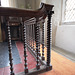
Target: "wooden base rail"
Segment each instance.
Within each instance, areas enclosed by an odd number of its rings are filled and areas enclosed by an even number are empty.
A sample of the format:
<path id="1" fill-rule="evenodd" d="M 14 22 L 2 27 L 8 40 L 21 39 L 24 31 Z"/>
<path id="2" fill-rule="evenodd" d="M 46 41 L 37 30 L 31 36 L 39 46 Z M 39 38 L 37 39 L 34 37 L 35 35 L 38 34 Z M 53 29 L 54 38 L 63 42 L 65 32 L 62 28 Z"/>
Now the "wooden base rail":
<path id="1" fill-rule="evenodd" d="M 24 68 L 24 72 L 22 73 L 16 74 L 19 75 L 38 75 L 40 73 L 48 71 L 52 69 L 51 60 L 51 28 L 52 30 L 51 26 L 52 28 L 51 23 L 51 17 L 54 12 L 53 13 L 52 8 L 55 6 L 51 5 L 50 5 L 42 3 L 42 5 L 40 9 L 34 11 L 32 10 L 28 10 L 13 8 L 0 7 L 0 16 L 2 16 L 6 18 L 7 29 L 8 35 L 8 43 L 9 53 L 10 69 L 11 70 L 10 75 L 15 75 L 13 68 L 13 62 L 12 51 L 11 36 L 10 29 L 10 25 L 9 21 L 10 22 L 9 18 L 12 17 L 17 17 L 21 19 L 20 24 L 21 22 L 22 30 L 22 38 L 24 45 L 24 62 L 25 60 Z M 29 50 L 29 52 L 33 55 L 36 60 L 36 68 L 31 70 L 28 69 L 28 65 L 27 60 L 30 60 L 28 59 L 27 58 L 27 50 Z M 44 51 L 45 44 L 44 46 L 44 38 L 45 26 L 44 28 L 45 24 L 45 20 L 47 16 L 48 21 L 47 22 L 47 30 L 46 28 L 47 32 L 47 61 L 45 60 L 44 53 L 45 49 Z M 41 54 L 40 50 L 42 47 L 42 52 Z M 42 31 L 42 36 L 40 30 L 40 28 Z M 40 47 L 41 44 L 41 48 Z"/>

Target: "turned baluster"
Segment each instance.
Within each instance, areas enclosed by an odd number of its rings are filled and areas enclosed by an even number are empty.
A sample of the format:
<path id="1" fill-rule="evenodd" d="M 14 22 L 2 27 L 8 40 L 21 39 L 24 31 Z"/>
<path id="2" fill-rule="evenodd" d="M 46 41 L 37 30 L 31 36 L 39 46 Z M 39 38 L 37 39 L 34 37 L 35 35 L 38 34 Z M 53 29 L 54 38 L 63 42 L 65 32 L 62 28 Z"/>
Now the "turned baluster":
<path id="1" fill-rule="evenodd" d="M 34 24 L 34 47 L 36 53 L 36 24 Z"/>
<path id="2" fill-rule="evenodd" d="M 24 39 L 23 37 L 24 41 L 24 56 L 25 60 L 24 58 L 25 64 L 24 63 L 25 69 L 24 68 L 25 73 L 28 73 L 28 69 L 27 65 L 28 67 L 27 62 L 27 51 L 26 44 L 27 46 L 26 39 L 26 24 L 25 26 L 23 21 L 23 35 Z"/>
<path id="3" fill-rule="evenodd" d="M 39 42 L 39 45 L 38 43 L 39 47 L 39 52 L 38 50 L 39 56 L 41 56 L 40 49 L 40 22 L 38 22 L 38 29 L 39 27 L 38 32 L 39 33 L 38 36 L 39 40 L 38 38 Z"/>
<path id="4" fill-rule="evenodd" d="M 44 53 L 44 21 L 43 19 L 42 26 L 42 60 L 45 60 Z"/>
<path id="5" fill-rule="evenodd" d="M 30 43 L 31 45 L 30 46 L 32 47 L 32 41 L 31 34 L 32 34 L 31 31 L 32 33 L 31 28 L 31 24 L 30 26 Z"/>
<path id="6" fill-rule="evenodd" d="M 32 48 L 34 52 L 34 47 L 33 38 L 34 34 L 33 33 L 33 23 L 32 26 Z"/>
<path id="7" fill-rule="evenodd" d="M 29 41 L 30 44 L 30 48 L 31 46 L 31 25 L 29 25 L 29 35 L 30 43 Z"/>
<path id="8" fill-rule="evenodd" d="M 26 36 L 27 42 L 26 40 L 28 46 L 28 25 L 26 25 Z"/>
<path id="9" fill-rule="evenodd" d="M 28 24 L 27 27 L 27 45 L 29 45 L 29 39 L 28 32 L 29 34 Z"/>
<path id="10" fill-rule="evenodd" d="M 51 18 L 53 11 L 50 11 L 46 14 L 48 14 L 48 18 L 47 27 L 47 66 L 50 66 L 51 58 L 51 35 L 52 31 L 51 26 Z"/>
<path id="11" fill-rule="evenodd" d="M 26 41 L 28 45 L 28 28 L 26 24 L 26 35 L 27 41 Z"/>
<path id="12" fill-rule="evenodd" d="M 27 35 L 28 41 L 27 39 L 28 42 L 28 46 L 29 44 L 29 25 L 27 25 L 27 33 L 28 31 Z"/>
<path id="13" fill-rule="evenodd" d="M 31 48 L 31 42 L 30 31 L 30 24 L 29 27 L 29 44 Z"/>
<path id="14" fill-rule="evenodd" d="M 36 21 L 36 34 L 35 32 L 36 38 L 36 52 L 37 58 L 36 62 L 37 62 L 36 66 L 37 70 L 40 69 L 39 58 L 39 28 L 37 20 L 38 21 L 37 19 Z"/>
<path id="15" fill-rule="evenodd" d="M 34 48 L 35 44 L 35 34 L 34 27 L 34 23 L 33 26 L 33 51 L 35 51 L 35 46 Z"/>
<path id="16" fill-rule="evenodd" d="M 31 49 L 33 45 L 32 44 L 33 40 L 32 39 L 32 25 L 30 26 L 31 30 Z"/>
<path id="17" fill-rule="evenodd" d="M 28 40 L 28 46 L 29 44 L 29 25 L 27 31 L 28 29 L 28 38 L 27 36 Z"/>
<path id="18" fill-rule="evenodd" d="M 13 62 L 12 53 L 11 49 L 12 50 L 11 40 L 11 36 L 10 31 L 9 21 L 7 21 L 7 25 L 8 37 L 8 47 L 9 51 L 8 49 L 9 53 L 9 57 L 10 65 L 10 71 L 11 69 L 10 75 L 15 75 L 13 69 Z"/>
<path id="19" fill-rule="evenodd" d="M 32 45 L 32 49 L 33 47 L 33 25 L 31 25 L 31 33 Z"/>

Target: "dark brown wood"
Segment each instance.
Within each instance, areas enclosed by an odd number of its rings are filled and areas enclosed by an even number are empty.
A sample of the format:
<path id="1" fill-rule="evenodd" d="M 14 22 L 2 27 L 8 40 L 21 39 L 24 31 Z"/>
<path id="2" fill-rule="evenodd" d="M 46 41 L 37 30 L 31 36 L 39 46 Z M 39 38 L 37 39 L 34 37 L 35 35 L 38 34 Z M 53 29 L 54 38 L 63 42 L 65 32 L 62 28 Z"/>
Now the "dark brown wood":
<path id="1" fill-rule="evenodd" d="M 10 30 L 9 21 L 7 21 L 7 25 L 8 35 L 8 43 L 9 55 L 10 67 L 10 71 L 11 69 L 10 75 L 15 75 L 13 69 L 13 62 L 12 59 L 13 61 L 12 54 L 12 50 L 11 52 L 12 48 L 11 41 L 11 37 Z"/>
<path id="2" fill-rule="evenodd" d="M 30 31 L 29 32 L 29 46 L 31 46 L 30 37 Z M 30 30 L 30 25 L 28 26 L 29 30 Z"/>
<path id="3" fill-rule="evenodd" d="M 39 58 L 39 30 L 38 19 L 36 17 L 36 35 L 35 33 L 36 37 L 36 52 L 37 58 L 36 62 L 37 62 L 36 66 L 37 70 L 40 69 Z"/>
<path id="4" fill-rule="evenodd" d="M 43 19 L 42 26 L 42 60 L 45 60 L 44 53 L 44 21 Z"/>
<path id="5" fill-rule="evenodd" d="M 24 58 L 25 64 L 24 63 L 25 69 L 24 68 L 25 73 L 28 73 L 27 60 L 27 55 L 26 50 L 27 52 L 27 48 L 26 35 L 26 24 L 25 26 L 23 21 L 23 35 L 24 47 L 24 56 L 25 60 Z"/>
<path id="6" fill-rule="evenodd" d="M 40 16 L 46 17 L 47 13 L 46 15 L 46 11 L 51 10 L 52 10 L 53 6 L 54 5 L 50 5 L 42 3 L 42 5 L 40 9 L 33 11 L 35 10 L 27 10 L 15 8 L 5 7 L 0 7 L 0 16 L 7 16 L 20 17 L 26 17 L 24 18 L 29 17 L 42 17 Z"/>
<path id="7" fill-rule="evenodd" d="M 40 22 L 38 22 L 38 41 L 39 39 L 38 43 L 39 41 L 38 45 L 39 49 L 38 47 L 38 52 L 39 56 L 41 56 L 40 49 Z"/>
<path id="8" fill-rule="evenodd" d="M 53 11 L 47 11 L 48 16 L 47 29 L 47 68 L 49 69 L 50 64 L 51 60 L 51 32 L 52 34 L 51 25 L 51 17 L 53 13 Z"/>
<path id="9" fill-rule="evenodd" d="M 29 31 L 29 27 L 30 26 L 26 25 L 26 33 L 27 43 L 29 46 L 29 34 L 27 33 L 29 33 L 28 29 Z"/>
<path id="10" fill-rule="evenodd" d="M 33 42 L 32 38 L 33 40 L 32 35 L 32 25 L 30 25 L 30 32 L 31 44 L 32 51 L 33 49 L 32 46 L 33 48 L 32 42 Z"/>
<path id="11" fill-rule="evenodd" d="M 33 24 L 33 51 L 35 51 L 35 24 Z"/>

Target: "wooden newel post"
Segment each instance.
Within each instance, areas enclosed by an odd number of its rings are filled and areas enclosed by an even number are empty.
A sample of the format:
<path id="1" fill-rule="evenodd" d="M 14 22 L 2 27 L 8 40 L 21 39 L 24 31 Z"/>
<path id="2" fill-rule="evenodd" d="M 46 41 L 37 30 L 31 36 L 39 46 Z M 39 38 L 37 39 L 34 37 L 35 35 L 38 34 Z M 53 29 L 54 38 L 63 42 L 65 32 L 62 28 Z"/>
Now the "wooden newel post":
<path id="1" fill-rule="evenodd" d="M 8 49 L 9 53 L 9 58 L 10 64 L 9 62 L 10 66 L 10 71 L 11 69 L 10 75 L 15 75 L 13 69 L 13 63 L 12 59 L 13 61 L 12 54 L 12 50 L 11 52 L 12 48 L 11 41 L 11 36 L 9 23 L 8 17 L 6 20 L 7 27 L 8 37 L 8 47 L 9 51 Z"/>
<path id="2" fill-rule="evenodd" d="M 47 70 L 52 69 L 52 67 L 50 63 L 51 61 L 51 40 L 52 36 L 51 38 L 52 33 L 51 35 L 52 31 L 51 22 L 51 17 L 54 12 L 55 11 L 47 11 L 48 18 L 47 25 Z"/>

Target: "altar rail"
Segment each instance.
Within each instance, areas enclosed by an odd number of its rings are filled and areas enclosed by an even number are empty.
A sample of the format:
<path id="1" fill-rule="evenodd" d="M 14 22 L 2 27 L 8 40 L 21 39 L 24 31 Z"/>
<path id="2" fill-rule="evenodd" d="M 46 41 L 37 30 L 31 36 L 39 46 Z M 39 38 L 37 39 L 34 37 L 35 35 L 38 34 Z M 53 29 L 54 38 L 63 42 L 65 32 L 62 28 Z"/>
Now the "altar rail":
<path id="1" fill-rule="evenodd" d="M 51 60 L 51 31 L 52 33 L 51 26 L 51 17 L 54 12 L 53 13 L 52 8 L 55 6 L 51 5 L 50 5 L 42 3 L 41 6 L 41 8 L 37 10 L 33 11 L 34 10 L 28 10 L 13 8 L 4 7 L 0 7 L 0 16 L 2 16 L 6 17 L 6 21 L 8 33 L 8 45 L 9 51 L 8 49 L 9 53 L 10 69 L 11 70 L 10 75 L 15 75 L 14 71 L 13 70 L 13 63 L 12 50 L 11 37 L 10 28 L 9 17 L 20 17 L 22 19 L 21 24 L 22 22 L 23 31 L 23 35 L 24 51 L 24 57 L 25 65 L 24 63 L 25 68 L 24 69 L 24 73 L 18 74 L 21 75 L 34 75 L 32 74 L 36 75 L 42 72 L 44 72 L 48 71 L 52 69 Z M 28 68 L 27 59 L 28 61 L 27 56 L 27 50 L 29 50 L 31 54 L 35 57 L 36 61 L 37 65 L 36 63 L 36 68 L 32 70 L 29 70 Z M 44 25 L 46 17 L 47 17 L 47 21 L 48 19 L 47 24 L 47 61 L 45 61 L 44 50 L 44 45 L 45 47 L 44 42 L 44 32 L 45 30 Z M 40 24 L 42 27 L 42 39 L 41 41 L 43 42 L 40 42 Z M 40 52 L 40 44 L 42 47 L 42 55 Z"/>

